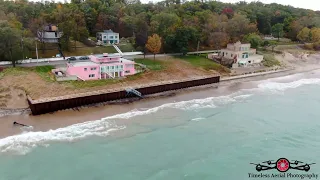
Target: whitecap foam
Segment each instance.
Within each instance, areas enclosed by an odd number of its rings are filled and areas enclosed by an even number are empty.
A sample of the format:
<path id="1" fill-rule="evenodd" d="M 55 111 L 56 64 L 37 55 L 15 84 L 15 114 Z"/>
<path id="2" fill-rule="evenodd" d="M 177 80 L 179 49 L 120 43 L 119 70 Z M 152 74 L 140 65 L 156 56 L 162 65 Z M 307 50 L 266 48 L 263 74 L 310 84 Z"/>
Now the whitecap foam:
<path id="1" fill-rule="evenodd" d="M 118 126 L 114 125 L 109 122 L 101 120 L 96 121 L 92 121 L 73 125 L 67 127 L 61 128 L 55 130 L 51 130 L 44 132 L 38 131 L 40 132 L 27 132 L 17 135 L 7 137 L 0 140 L 0 152 L 5 152 L 21 154 L 25 154 L 29 152 L 34 148 L 38 146 L 48 146 L 48 142 L 61 141 L 72 141 L 95 135 L 98 136 L 106 136 L 112 131 L 120 130 L 126 128 L 123 126 Z"/>
<path id="2" fill-rule="evenodd" d="M 200 118 L 194 118 L 190 120 L 192 121 L 200 121 L 205 119 L 206 118 L 198 117 Z"/>
<path id="3" fill-rule="evenodd" d="M 312 78 L 308 79 L 302 79 L 295 81 L 286 83 L 272 82 L 268 82 L 262 83 L 258 85 L 258 89 L 264 91 L 284 91 L 288 89 L 291 89 L 299 87 L 305 85 L 320 84 L 320 79 L 316 78 Z"/>

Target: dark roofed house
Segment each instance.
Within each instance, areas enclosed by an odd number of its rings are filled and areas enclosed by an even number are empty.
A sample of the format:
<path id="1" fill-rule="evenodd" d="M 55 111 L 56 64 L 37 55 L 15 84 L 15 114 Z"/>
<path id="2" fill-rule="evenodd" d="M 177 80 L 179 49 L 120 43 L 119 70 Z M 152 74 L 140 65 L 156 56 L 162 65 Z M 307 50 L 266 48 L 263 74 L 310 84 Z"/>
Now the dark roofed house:
<path id="1" fill-rule="evenodd" d="M 42 27 L 44 28 L 40 30 L 39 29 L 37 34 L 39 41 L 47 43 L 58 43 L 60 38 L 62 37 L 62 32 L 59 31 L 57 26 L 49 24 L 49 25 Z"/>

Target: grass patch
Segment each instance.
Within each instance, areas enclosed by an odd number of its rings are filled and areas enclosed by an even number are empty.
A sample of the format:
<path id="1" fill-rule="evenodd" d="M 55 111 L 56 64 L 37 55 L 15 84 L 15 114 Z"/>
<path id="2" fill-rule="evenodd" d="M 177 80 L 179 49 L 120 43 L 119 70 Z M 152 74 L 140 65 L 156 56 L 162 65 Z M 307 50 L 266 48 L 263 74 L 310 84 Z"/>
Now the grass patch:
<path id="1" fill-rule="evenodd" d="M 263 65 L 267 67 L 279 66 L 282 64 L 273 56 L 275 55 L 269 54 L 265 54 L 264 57 L 263 62 L 262 60 Z"/>
<path id="2" fill-rule="evenodd" d="M 135 80 L 139 78 L 140 78 L 143 73 L 142 72 L 132 75 L 126 77 L 125 80 L 126 80 L 130 81 Z"/>
<path id="3" fill-rule="evenodd" d="M 10 88 L 6 87 L 7 88 L 1 88 L 0 86 L 0 93 L 6 92 L 10 91 Z"/>
<path id="4" fill-rule="evenodd" d="M 45 80 L 52 81 L 54 80 L 53 76 L 51 72 L 52 69 L 54 69 L 54 66 L 48 65 L 46 66 L 28 67 L 18 67 L 12 68 L 14 67 L 6 68 L 1 72 L 0 73 L 0 79 L 3 77 L 7 75 L 16 76 L 21 76 L 26 75 L 31 72 L 35 72 L 41 77 Z"/>
<path id="5" fill-rule="evenodd" d="M 68 81 L 62 82 L 60 83 L 66 84 L 73 87 L 74 88 L 78 89 L 85 88 L 93 87 L 102 86 L 109 84 L 113 84 L 118 82 L 121 80 L 117 79 L 101 79 L 99 80 L 80 81 Z"/>
<path id="6" fill-rule="evenodd" d="M 44 66 L 39 66 L 35 67 L 35 70 L 38 75 L 44 79 L 48 81 L 54 81 L 54 78 L 51 72 L 52 69 L 54 69 L 54 66 L 48 65 Z"/>
<path id="7" fill-rule="evenodd" d="M 162 64 L 164 63 L 158 60 L 146 59 L 135 59 L 134 61 L 137 63 L 139 63 L 147 66 L 148 69 L 155 71 L 163 70 L 166 67 Z"/>
<path id="8" fill-rule="evenodd" d="M 117 53 L 113 46 L 103 46 L 89 47 L 84 45 L 75 49 L 73 48 L 75 47 L 70 48 L 70 51 L 63 51 L 64 55 L 68 57 L 69 56 L 81 56 L 93 54 L 112 53 Z M 57 47 L 49 50 L 45 50 L 44 54 L 43 52 L 42 54 L 42 50 L 39 50 L 39 58 L 49 58 L 54 56 L 59 53 Z M 129 44 L 119 45 L 118 46 L 122 52 L 130 52 L 135 51 L 135 50 L 132 44 L 128 43 Z M 33 58 L 34 57 L 36 57 L 36 53 L 34 50 L 32 53 Z"/>
<path id="9" fill-rule="evenodd" d="M 12 97 L 10 94 L 1 95 L 0 93 L 0 98 L 3 98 L 8 99 Z"/>
<path id="10" fill-rule="evenodd" d="M 217 71 L 221 73 L 229 73 L 231 72 L 230 69 L 211 60 L 201 56 L 189 55 L 187 56 L 178 56 L 178 58 L 184 60 L 197 67 L 200 67 L 205 69 L 206 70 L 213 70 Z"/>
<path id="11" fill-rule="evenodd" d="M 79 81 L 71 81 L 59 82 L 61 83 L 72 87 L 73 88 L 78 89 L 94 87 L 102 86 L 119 83 L 127 81 L 130 81 L 135 80 L 141 77 L 142 73 L 136 73 L 138 74 L 127 76 L 126 78 L 116 79 L 103 79 L 97 80 Z"/>
<path id="12" fill-rule="evenodd" d="M 8 75 L 18 76 L 25 75 L 29 72 L 30 72 L 31 68 L 15 67 L 16 68 L 10 67 L 9 68 L 5 68 L 1 73 L 0 71 L 0 79 L 5 76 Z"/>

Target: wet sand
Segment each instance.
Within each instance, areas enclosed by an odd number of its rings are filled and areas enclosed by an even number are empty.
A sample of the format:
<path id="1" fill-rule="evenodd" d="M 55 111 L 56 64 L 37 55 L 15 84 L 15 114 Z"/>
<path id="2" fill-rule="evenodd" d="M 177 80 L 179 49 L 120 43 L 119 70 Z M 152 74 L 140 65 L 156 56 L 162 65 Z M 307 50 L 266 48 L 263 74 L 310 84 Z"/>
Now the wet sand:
<path id="1" fill-rule="evenodd" d="M 93 107 L 85 107 L 79 108 L 79 111 L 67 110 L 56 112 L 52 114 L 46 114 L 37 116 L 27 115 L 13 115 L 2 117 L 0 117 L 0 138 L 22 133 L 24 131 L 19 127 L 13 125 L 14 121 L 32 126 L 33 126 L 32 131 L 47 131 L 51 129 L 55 129 L 68 126 L 73 124 L 97 120 L 106 117 L 127 112 L 129 111 L 156 107 L 163 104 L 189 100 L 228 95 L 243 89 L 251 89 L 257 87 L 257 81 L 265 80 L 271 78 L 280 77 L 292 74 L 296 74 L 294 75 L 287 78 L 280 78 L 278 82 L 290 81 L 297 78 L 297 76 L 314 76 L 320 77 L 320 72 L 318 71 L 301 74 L 297 74 L 296 70 L 291 72 L 283 72 L 272 74 L 228 81 L 223 81 L 218 84 L 197 87 L 170 92 L 162 93 L 162 96 L 158 96 L 154 95 L 148 98 L 126 104 L 116 104 Z"/>

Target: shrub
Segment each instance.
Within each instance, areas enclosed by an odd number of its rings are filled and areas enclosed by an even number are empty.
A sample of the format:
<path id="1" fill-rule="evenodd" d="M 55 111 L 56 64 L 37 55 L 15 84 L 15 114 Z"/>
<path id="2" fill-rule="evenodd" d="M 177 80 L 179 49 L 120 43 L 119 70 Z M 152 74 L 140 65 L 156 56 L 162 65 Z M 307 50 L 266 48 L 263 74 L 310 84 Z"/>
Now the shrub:
<path id="1" fill-rule="evenodd" d="M 313 44 L 309 43 L 305 43 L 307 44 L 304 44 L 304 47 L 309 50 L 313 50 L 314 46 L 313 48 Z"/>
<path id="2" fill-rule="evenodd" d="M 320 50 L 320 41 L 313 43 L 313 49 L 316 50 Z"/>
<path id="3" fill-rule="evenodd" d="M 262 62 L 264 66 L 269 67 L 276 66 L 280 66 L 280 62 L 271 54 L 268 54 L 264 55 L 264 58 Z"/>

